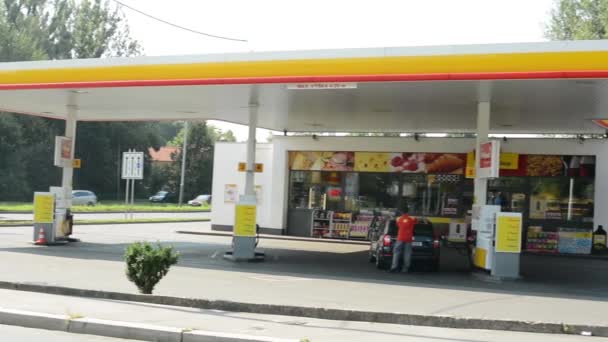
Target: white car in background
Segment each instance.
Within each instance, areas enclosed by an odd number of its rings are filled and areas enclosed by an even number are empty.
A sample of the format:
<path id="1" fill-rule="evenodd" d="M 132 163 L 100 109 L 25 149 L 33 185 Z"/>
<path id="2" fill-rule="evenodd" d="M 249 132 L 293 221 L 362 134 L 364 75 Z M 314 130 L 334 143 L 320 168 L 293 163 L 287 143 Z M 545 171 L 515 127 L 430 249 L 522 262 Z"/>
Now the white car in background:
<path id="1" fill-rule="evenodd" d="M 80 205 L 95 206 L 97 203 L 97 197 L 92 191 L 84 190 L 75 190 L 73 191 L 72 192 L 72 205 Z"/>
<path id="2" fill-rule="evenodd" d="M 188 201 L 188 205 L 193 206 L 211 205 L 211 200 L 212 199 L 211 195 L 200 195 L 195 198 L 195 199 Z"/>

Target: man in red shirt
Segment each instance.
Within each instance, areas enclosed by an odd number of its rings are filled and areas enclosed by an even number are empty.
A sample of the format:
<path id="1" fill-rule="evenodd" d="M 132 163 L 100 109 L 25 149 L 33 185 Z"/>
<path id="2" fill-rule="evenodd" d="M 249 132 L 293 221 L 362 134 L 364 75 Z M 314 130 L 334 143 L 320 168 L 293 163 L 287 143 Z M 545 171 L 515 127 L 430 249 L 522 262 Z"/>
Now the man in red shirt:
<path id="1" fill-rule="evenodd" d="M 407 213 L 407 208 L 405 208 L 402 214 L 396 218 L 396 222 L 398 229 L 397 241 L 396 242 L 393 251 L 393 260 L 390 272 L 397 272 L 399 269 L 399 265 L 400 259 L 403 259 L 402 272 L 408 272 L 411 263 L 412 243 L 414 232 L 414 226 L 417 222 L 416 218 L 410 217 Z"/>

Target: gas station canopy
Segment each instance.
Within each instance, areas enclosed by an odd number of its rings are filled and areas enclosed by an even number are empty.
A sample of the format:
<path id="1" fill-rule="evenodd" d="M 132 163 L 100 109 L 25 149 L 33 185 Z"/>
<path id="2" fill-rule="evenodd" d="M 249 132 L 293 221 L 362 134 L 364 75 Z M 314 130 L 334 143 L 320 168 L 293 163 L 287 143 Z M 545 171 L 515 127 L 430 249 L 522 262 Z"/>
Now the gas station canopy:
<path id="1" fill-rule="evenodd" d="M 70 105 L 76 107 L 78 121 L 110 121 L 211 119 L 247 124 L 250 106 L 259 106 L 258 127 L 283 131 L 394 132 L 474 132 L 476 128 L 477 104 L 481 96 L 490 96 L 492 105 L 491 128 L 492 133 L 604 133 L 601 128 L 593 124 L 591 120 L 608 118 L 608 41 L 578 41 L 515 44 L 398 48 L 381 48 L 230 54 L 172 57 L 146 57 L 0 63 L 0 110 L 61 119 L 65 119 Z M 289 84 L 324 83 L 337 82 L 348 86 L 344 89 L 290 89 Z M 256 99 L 250 97 L 255 87 Z"/>

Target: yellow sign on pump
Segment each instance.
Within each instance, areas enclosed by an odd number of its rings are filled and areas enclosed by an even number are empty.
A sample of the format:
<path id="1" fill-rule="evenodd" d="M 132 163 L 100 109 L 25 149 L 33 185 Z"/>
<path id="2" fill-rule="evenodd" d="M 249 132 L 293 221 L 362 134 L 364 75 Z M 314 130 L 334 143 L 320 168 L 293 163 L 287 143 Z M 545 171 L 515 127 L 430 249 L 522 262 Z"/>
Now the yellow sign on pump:
<path id="1" fill-rule="evenodd" d="M 521 213 L 496 213 L 496 240 L 495 251 L 505 253 L 521 253 L 522 228 L 522 218 Z"/>
<path id="2" fill-rule="evenodd" d="M 256 237 L 256 205 L 248 205 L 236 204 L 236 210 L 234 232 L 234 236 L 251 237 Z"/>
<path id="3" fill-rule="evenodd" d="M 54 195 L 50 193 L 35 193 L 34 198 L 34 223 L 53 223 L 54 219 Z"/>

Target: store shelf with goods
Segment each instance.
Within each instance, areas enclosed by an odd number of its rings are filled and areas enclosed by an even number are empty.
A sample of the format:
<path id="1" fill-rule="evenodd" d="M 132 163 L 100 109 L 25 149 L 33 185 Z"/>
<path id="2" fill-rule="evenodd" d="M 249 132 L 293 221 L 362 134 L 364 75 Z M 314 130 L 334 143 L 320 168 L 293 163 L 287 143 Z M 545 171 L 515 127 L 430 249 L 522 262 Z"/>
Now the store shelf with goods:
<path id="1" fill-rule="evenodd" d="M 331 223 L 333 212 L 331 211 L 317 209 L 312 211 L 312 220 L 310 236 L 317 238 L 327 238 L 332 236 L 332 221 Z"/>
<path id="2" fill-rule="evenodd" d="M 350 223 L 334 223 L 331 233 L 332 233 L 332 237 L 337 238 L 343 238 L 345 239 L 349 237 L 350 225 Z"/>
<path id="3" fill-rule="evenodd" d="M 374 217 L 373 214 L 362 213 L 357 215 L 355 220 L 350 226 L 349 238 L 354 239 L 367 239 L 368 237 L 370 226 Z"/>
<path id="4" fill-rule="evenodd" d="M 331 229 L 331 236 L 334 238 L 347 239 L 349 236 L 351 220 L 352 220 L 352 213 L 348 212 L 334 212 L 332 216 Z"/>
<path id="5" fill-rule="evenodd" d="M 526 245 L 526 250 L 530 252 L 543 253 L 558 253 L 559 236 L 559 232 L 543 231 L 542 227 L 538 226 L 530 226 L 528 229 Z"/>

